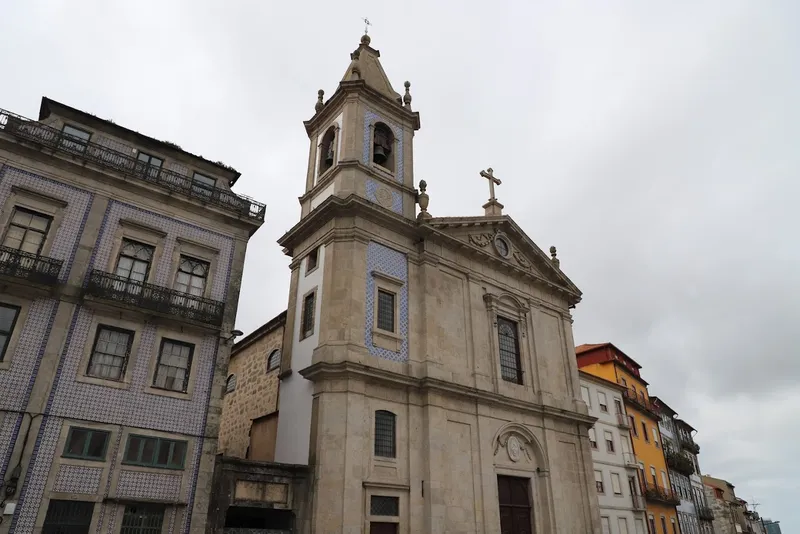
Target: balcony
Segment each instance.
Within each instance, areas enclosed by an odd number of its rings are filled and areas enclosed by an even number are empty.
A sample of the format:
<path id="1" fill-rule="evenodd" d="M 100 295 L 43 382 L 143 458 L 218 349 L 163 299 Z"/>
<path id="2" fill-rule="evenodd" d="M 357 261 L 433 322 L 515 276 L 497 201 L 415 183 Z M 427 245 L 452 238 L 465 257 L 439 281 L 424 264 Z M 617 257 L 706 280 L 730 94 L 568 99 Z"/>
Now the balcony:
<path id="1" fill-rule="evenodd" d="M 43 124 L 14 114 L 0 108 L 0 130 L 20 140 L 31 142 L 67 156 L 78 157 L 108 170 L 115 171 L 127 176 L 157 185 L 170 191 L 178 193 L 258 222 L 264 222 L 266 206 L 245 196 L 236 194 L 226 189 L 200 183 L 193 180 L 190 176 L 171 170 L 144 165 L 133 156 L 133 146 L 130 153 L 125 153 L 95 143 L 83 141 L 64 134 L 59 130 Z"/>
<path id="2" fill-rule="evenodd" d="M 714 519 L 714 515 L 710 507 L 704 505 L 696 504 L 695 505 L 696 514 L 700 520 L 713 521 Z"/>
<path id="3" fill-rule="evenodd" d="M 688 477 L 695 473 L 694 463 L 687 457 L 679 452 L 668 449 L 664 451 L 667 464 L 671 469 Z"/>
<path id="4" fill-rule="evenodd" d="M 126 305 L 170 317 L 181 317 L 189 321 L 211 325 L 218 327 L 222 325 L 224 303 L 180 292 L 166 287 L 134 281 L 95 269 L 91 273 L 90 278 L 85 291 L 87 295 L 103 300 Z"/>
<path id="5" fill-rule="evenodd" d="M 626 429 L 630 429 L 630 423 L 628 418 L 626 414 L 621 413 L 617 413 L 616 415 L 617 419 L 617 423 L 620 428 Z"/>
<path id="6" fill-rule="evenodd" d="M 645 488 L 645 497 L 648 501 L 670 505 L 678 506 L 680 503 L 680 499 L 676 496 L 672 490 L 659 486 L 653 485 L 652 483 L 648 483 Z"/>
<path id="7" fill-rule="evenodd" d="M 684 449 L 694 454 L 699 454 L 700 450 L 699 445 L 694 442 L 692 438 L 684 435 L 679 435 L 679 441 L 683 449 Z"/>
<path id="8" fill-rule="evenodd" d="M 638 468 L 638 464 L 636 458 L 634 454 L 630 452 L 623 452 L 623 458 L 625 466 L 628 467 Z"/>
<path id="9" fill-rule="evenodd" d="M 650 413 L 648 414 L 657 419 L 660 419 L 660 414 L 656 406 L 644 397 L 639 395 L 632 389 L 626 389 L 623 393 L 625 400 L 629 402 L 641 410 Z"/>
<path id="10" fill-rule="evenodd" d="M 0 246 L 0 275 L 4 275 L 22 279 L 38 284 L 51 286 L 57 284 L 63 261 L 3 246 Z"/>
<path id="11" fill-rule="evenodd" d="M 641 495 L 634 494 L 632 496 L 633 510 L 646 510 L 646 503 L 644 497 Z"/>

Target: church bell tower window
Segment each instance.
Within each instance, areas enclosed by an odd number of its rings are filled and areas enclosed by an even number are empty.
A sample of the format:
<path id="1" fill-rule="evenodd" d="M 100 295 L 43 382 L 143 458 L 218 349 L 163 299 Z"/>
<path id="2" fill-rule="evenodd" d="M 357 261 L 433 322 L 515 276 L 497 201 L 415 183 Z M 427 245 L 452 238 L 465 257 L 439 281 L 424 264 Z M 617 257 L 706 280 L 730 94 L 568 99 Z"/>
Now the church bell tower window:
<path id="1" fill-rule="evenodd" d="M 318 176 L 322 176 L 326 172 L 334 165 L 336 158 L 336 130 L 335 126 L 331 126 L 324 135 L 320 144 L 319 157 Z"/>
<path id="2" fill-rule="evenodd" d="M 393 152 L 394 146 L 394 136 L 390 128 L 385 124 L 381 123 L 377 123 L 374 128 L 373 141 L 373 147 L 372 162 L 385 169 L 393 173 L 394 171 L 394 156 Z"/>

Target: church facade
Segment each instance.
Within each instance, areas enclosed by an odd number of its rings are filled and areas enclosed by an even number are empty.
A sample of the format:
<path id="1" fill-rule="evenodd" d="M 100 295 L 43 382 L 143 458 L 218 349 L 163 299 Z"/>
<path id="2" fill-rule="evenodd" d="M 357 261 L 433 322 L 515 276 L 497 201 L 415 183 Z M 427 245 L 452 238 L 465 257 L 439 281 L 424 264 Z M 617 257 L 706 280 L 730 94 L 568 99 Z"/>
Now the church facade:
<path id="1" fill-rule="evenodd" d="M 408 81 L 403 95 L 394 91 L 380 63 L 380 54 L 364 35 L 335 93 L 326 102 L 321 90 L 314 116 L 304 123 L 311 142 L 300 221 L 278 241 L 292 260 L 289 298 L 281 355 L 275 463 L 308 466 L 309 491 L 295 523 L 297 532 L 443 533 L 448 532 L 601 534 L 588 431 L 594 422 L 581 398 L 570 311 L 580 300 L 580 292 L 562 271 L 554 253 L 545 254 L 503 210 L 493 191 L 500 182 L 489 168 L 482 173 L 493 189 L 482 216 L 434 217 L 428 211 L 427 183 L 414 179 L 413 140 L 421 118 L 412 108 Z"/>

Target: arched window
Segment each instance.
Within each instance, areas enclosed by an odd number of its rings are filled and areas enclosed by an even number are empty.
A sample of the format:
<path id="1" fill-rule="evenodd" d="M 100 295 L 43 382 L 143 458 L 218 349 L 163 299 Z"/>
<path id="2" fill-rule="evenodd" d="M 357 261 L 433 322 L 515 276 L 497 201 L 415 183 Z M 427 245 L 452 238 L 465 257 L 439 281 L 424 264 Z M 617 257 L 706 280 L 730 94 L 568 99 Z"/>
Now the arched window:
<path id="1" fill-rule="evenodd" d="M 394 173 L 395 168 L 394 163 L 395 157 L 393 153 L 394 143 L 394 136 L 391 129 L 385 124 L 381 123 L 376 123 L 374 129 L 372 162 Z"/>
<path id="2" fill-rule="evenodd" d="M 519 384 L 522 384 L 522 370 L 521 365 L 517 323 L 508 319 L 498 316 L 497 320 L 501 374 L 503 380 Z"/>
<path id="3" fill-rule="evenodd" d="M 377 410 L 375 416 L 374 454 L 379 457 L 396 458 L 396 416 L 391 412 L 383 410 Z"/>
<path id="4" fill-rule="evenodd" d="M 235 374 L 230 374 L 232 375 L 229 375 L 226 381 L 226 394 L 233 393 L 231 392 L 235 391 L 237 379 Z"/>
<path id="5" fill-rule="evenodd" d="M 268 358 L 267 365 L 267 372 L 277 369 L 280 365 L 281 353 L 280 349 L 274 349 L 270 354 Z"/>
<path id="6" fill-rule="evenodd" d="M 318 176 L 321 176 L 334 165 L 336 153 L 336 130 L 335 126 L 331 126 L 324 135 L 321 142 L 319 152 L 319 167 Z"/>

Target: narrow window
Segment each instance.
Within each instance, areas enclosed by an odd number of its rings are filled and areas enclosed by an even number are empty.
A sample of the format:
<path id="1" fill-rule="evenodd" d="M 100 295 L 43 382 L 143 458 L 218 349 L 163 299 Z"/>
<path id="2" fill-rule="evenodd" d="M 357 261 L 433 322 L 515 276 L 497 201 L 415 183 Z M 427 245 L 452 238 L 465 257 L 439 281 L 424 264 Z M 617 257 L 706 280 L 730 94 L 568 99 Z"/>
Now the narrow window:
<path id="1" fill-rule="evenodd" d="M 135 503 L 126 505 L 122 519 L 121 530 L 121 534 L 156 534 L 161 532 L 163 523 L 165 508 L 163 505 Z"/>
<path id="2" fill-rule="evenodd" d="M 178 271 L 176 277 L 175 290 L 195 296 L 202 297 L 204 294 L 207 282 L 210 266 L 208 262 L 182 255 L 180 257 Z"/>
<path id="3" fill-rule="evenodd" d="M 625 378 L 623 376 L 621 379 L 621 384 L 626 387 L 627 387 L 627 382 Z"/>
<path id="4" fill-rule="evenodd" d="M 651 466 L 650 467 L 650 471 L 654 487 L 658 487 L 657 473 L 655 467 Z"/>
<path id="5" fill-rule="evenodd" d="M 395 294 L 381 289 L 379 289 L 378 294 L 377 327 L 382 330 L 393 332 L 395 331 Z"/>
<path id="6" fill-rule="evenodd" d="M 334 165 L 336 146 L 336 142 L 335 135 L 336 131 L 335 126 L 331 126 L 326 132 L 323 137 L 319 149 L 319 167 L 318 176 L 321 176 Z"/>
<path id="7" fill-rule="evenodd" d="M 607 399 L 606 395 L 604 392 L 598 391 L 598 399 L 599 407 L 600 411 L 604 412 L 608 412 Z"/>
<path id="8" fill-rule="evenodd" d="M 374 128 L 373 143 L 373 156 L 372 161 L 390 172 L 394 172 L 394 157 L 393 153 L 394 141 L 394 135 L 388 126 L 382 123 L 377 123 Z"/>
<path id="9" fill-rule="evenodd" d="M 517 323 L 502 317 L 497 317 L 501 374 L 503 380 L 519 384 L 522 384 L 522 375 L 518 337 Z"/>
<path id="10" fill-rule="evenodd" d="M 615 495 L 622 495 L 621 480 L 619 474 L 615 473 L 611 473 L 612 490 Z"/>
<path id="11" fill-rule="evenodd" d="M 648 520 L 650 527 L 650 532 L 653 534 L 657 534 L 654 518 L 651 514 L 648 518 Z"/>
<path id="12" fill-rule="evenodd" d="M 153 178 L 157 177 L 163 164 L 163 160 L 160 158 L 143 152 L 139 152 L 137 157 L 136 170 L 140 173 L 144 174 L 148 177 Z"/>
<path id="13" fill-rule="evenodd" d="M 20 207 L 14 207 L 10 222 L 3 240 L 3 246 L 12 249 L 36 255 L 40 255 L 52 222 L 52 217 L 30 210 Z"/>
<path id="14" fill-rule="evenodd" d="M 581 393 L 583 401 L 586 403 L 587 407 L 591 408 L 591 401 L 589 388 L 586 386 L 581 386 Z"/>
<path id="15" fill-rule="evenodd" d="M 277 369 L 280 365 L 281 353 L 280 349 L 274 349 L 270 354 L 268 358 L 267 367 L 267 372 Z"/>
<path id="16" fill-rule="evenodd" d="M 614 399 L 615 409 L 615 413 L 618 414 L 623 414 L 624 412 L 623 413 L 622 403 L 620 399 Z"/>
<path id="17" fill-rule="evenodd" d="M 315 247 L 307 256 L 306 269 L 306 274 L 310 273 L 317 268 L 318 262 L 318 258 L 319 248 Z"/>
<path id="18" fill-rule="evenodd" d="M 60 146 L 70 151 L 81 153 L 85 152 L 87 146 L 92 134 L 85 130 L 69 125 L 64 125 L 62 132 L 62 138 L 60 142 Z"/>
<path id="19" fill-rule="evenodd" d="M 663 516 L 660 517 L 663 532 L 665 533 L 663 534 L 668 534 L 667 526 L 665 517 Z"/>
<path id="20" fill-rule="evenodd" d="M 375 426 L 374 449 L 374 454 L 379 457 L 396 458 L 396 416 L 391 412 L 383 410 L 379 410 L 375 412 Z"/>
<path id="21" fill-rule="evenodd" d="M 671 518 L 672 530 L 673 534 L 678 534 L 678 531 L 676 523 L 674 518 Z M 691 530 L 695 530 L 694 528 Z"/>
<path id="22" fill-rule="evenodd" d="M 635 437 L 638 437 L 638 432 L 637 428 L 635 424 L 635 419 L 633 415 L 629 415 L 630 425 L 632 430 Z"/>
<path id="23" fill-rule="evenodd" d="M 310 336 L 314 333 L 315 316 L 315 292 L 312 292 L 304 297 L 302 312 L 301 329 L 301 339 L 304 339 Z"/>
<path id="24" fill-rule="evenodd" d="M 602 530 L 603 534 L 612 534 L 610 526 L 610 518 L 605 516 L 604 516 L 602 517 L 601 518 L 602 526 Z"/>
<path id="25" fill-rule="evenodd" d="M 653 441 L 656 447 L 658 448 L 660 446 L 659 444 L 657 427 L 656 429 L 655 425 L 652 429 L 653 439 Z"/>
<path id="26" fill-rule="evenodd" d="M 67 532 L 71 533 L 80 534 L 88 533 L 91 523 L 94 510 L 94 503 L 90 502 L 67 500 L 60 500 L 50 499 L 48 508 L 42 529 L 42 534 L 59 534 Z"/>
<path id="27" fill-rule="evenodd" d="M 597 470 L 593 472 L 595 475 L 596 489 L 598 493 L 604 493 L 604 486 L 602 472 Z"/>
<path id="28" fill-rule="evenodd" d="M 130 435 L 127 442 L 123 462 L 125 464 L 174 469 L 183 469 L 187 447 L 187 442 L 146 436 Z"/>
<path id="29" fill-rule="evenodd" d="M 215 191 L 216 181 L 214 178 L 196 172 L 193 174 L 192 187 L 192 192 L 197 195 L 204 197 L 211 197 Z"/>
<path id="30" fill-rule="evenodd" d="M 7 304 L 0 303 L 0 363 L 4 360 L 6 352 L 20 312 L 20 307 Z"/>
<path id="31" fill-rule="evenodd" d="M 187 392 L 194 347 L 194 345 L 170 339 L 162 339 L 153 384 L 156 388 L 179 392 Z"/>
<path id="32" fill-rule="evenodd" d="M 645 441 L 649 443 L 649 437 L 646 424 L 644 420 L 641 423 L 642 430 L 642 434 Z"/>
<path id="33" fill-rule="evenodd" d="M 136 295 L 140 294 L 149 274 L 150 269 L 154 253 L 154 247 L 131 240 L 123 239 L 122 244 L 117 262 L 115 273 L 118 279 L 114 284 L 115 289 L 131 294 Z"/>
<path id="34" fill-rule="evenodd" d="M 620 534 L 629 534 L 628 526 L 627 522 L 627 518 L 623 517 L 619 517 L 618 519 Z"/>
<path id="35" fill-rule="evenodd" d="M 594 428 L 590 428 L 589 431 L 589 436 L 590 444 L 591 448 L 596 449 L 598 448 L 597 440 L 596 436 L 596 432 Z"/>
<path id="36" fill-rule="evenodd" d="M 74 427 L 70 427 L 64 450 L 62 454 L 63 457 L 97 461 L 104 461 L 110 434 L 109 432 L 83 428 Z"/>
<path id="37" fill-rule="evenodd" d="M 612 433 L 609 431 L 604 431 L 604 438 L 606 443 L 607 451 L 607 452 L 614 453 L 615 449 L 613 437 Z"/>
<path id="38" fill-rule="evenodd" d="M 88 376 L 110 380 L 121 381 L 124 377 L 131 350 L 134 332 L 132 331 L 104 325 L 98 325 L 95 339 L 86 373 Z"/>
<path id="39" fill-rule="evenodd" d="M 237 381 L 236 374 L 232 374 L 227 378 L 226 383 L 226 388 L 225 393 L 228 394 L 234 392 L 236 388 Z"/>

